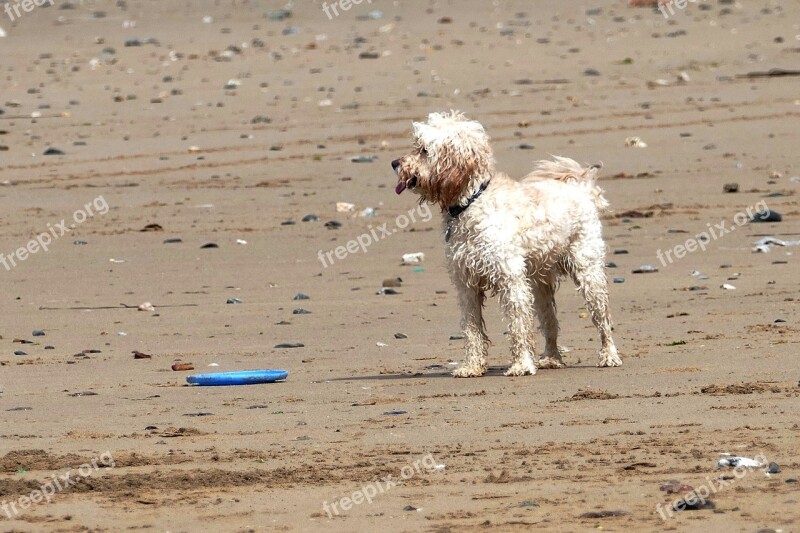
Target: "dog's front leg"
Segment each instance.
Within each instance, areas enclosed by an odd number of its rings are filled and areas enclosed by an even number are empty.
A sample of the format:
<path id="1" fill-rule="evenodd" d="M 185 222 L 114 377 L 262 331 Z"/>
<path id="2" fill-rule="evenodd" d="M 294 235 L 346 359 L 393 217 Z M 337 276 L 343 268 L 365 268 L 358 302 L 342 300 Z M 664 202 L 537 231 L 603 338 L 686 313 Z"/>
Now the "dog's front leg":
<path id="1" fill-rule="evenodd" d="M 534 331 L 533 302 L 533 296 L 525 276 L 520 276 L 512 278 L 501 284 L 500 297 L 502 307 L 509 325 L 509 334 L 512 356 L 512 366 L 505 372 L 505 376 L 519 376 L 535 374 L 537 369 L 534 360 L 534 347 L 532 337 Z"/>
<path id="2" fill-rule="evenodd" d="M 481 289 L 470 287 L 456 280 L 456 286 L 458 290 L 459 305 L 462 312 L 462 327 L 466 341 L 466 356 L 462 365 L 453 372 L 454 377 L 480 377 L 487 371 L 488 340 L 482 315 L 482 310 L 485 299 L 485 294 Z"/>

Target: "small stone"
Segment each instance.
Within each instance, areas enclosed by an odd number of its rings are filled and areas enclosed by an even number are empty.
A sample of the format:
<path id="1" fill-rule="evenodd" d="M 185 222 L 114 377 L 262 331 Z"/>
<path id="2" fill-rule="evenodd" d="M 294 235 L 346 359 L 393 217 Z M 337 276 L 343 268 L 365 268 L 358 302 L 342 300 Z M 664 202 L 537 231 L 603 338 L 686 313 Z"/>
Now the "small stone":
<path id="1" fill-rule="evenodd" d="M 465 338 L 463 334 L 453 334 L 455 335 L 450 335 L 449 340 L 462 340 Z"/>
<path id="2" fill-rule="evenodd" d="M 605 266 L 607 267 L 605 268 L 617 268 L 617 264 L 613 262 L 607 262 Z"/>
<path id="3" fill-rule="evenodd" d="M 74 242 L 73 240 L 73 245 L 88 245 L 88 242 L 83 240 L 75 240 Z"/>
<path id="4" fill-rule="evenodd" d="M 286 220 L 280 223 L 282 224 L 279 225 L 284 226 L 288 226 L 295 225 L 295 221 L 290 219 L 291 220 Z"/>
<path id="5" fill-rule="evenodd" d="M 395 339 L 407 339 L 408 337 L 406 334 L 397 332 L 399 333 L 397 333 L 394 334 Z"/>
<path id="6" fill-rule="evenodd" d="M 768 466 L 768 473 L 771 474 L 777 474 L 781 472 L 781 470 L 778 464 L 774 462 L 770 462 Z"/>
<path id="7" fill-rule="evenodd" d="M 46 156 L 53 155 L 65 155 L 65 152 L 57 148 L 52 147 L 48 147 L 43 153 L 43 155 L 48 155 Z"/>
<path id="8" fill-rule="evenodd" d="M 226 300 L 226 304 L 241 304 L 243 303 L 242 300 L 241 300 L 237 298 L 229 298 Z"/>
<path id="9" fill-rule="evenodd" d="M 28 355 L 27 353 L 21 350 L 16 350 L 15 352 L 14 350 L 14 355 L 20 356 L 24 356 Z"/>
<path id="10" fill-rule="evenodd" d="M 45 336 L 45 332 L 42 330 L 33 330 L 32 335 L 32 336 L 36 337 Z"/>
<path id="11" fill-rule="evenodd" d="M 181 243 L 183 242 L 181 238 L 168 238 L 170 239 L 165 239 L 163 242 L 163 244 L 168 244 Z"/>
<path id="12" fill-rule="evenodd" d="M 631 271 L 635 274 L 649 273 L 653 273 L 658 272 L 658 268 L 654 266 L 650 265 L 643 265 Z"/>
<path id="13" fill-rule="evenodd" d="M 613 283 L 623 283 L 625 282 L 625 278 L 620 277 L 616 277 L 614 278 L 613 279 Z"/>
<path id="14" fill-rule="evenodd" d="M 403 410 L 393 410 L 382 413 L 385 415 L 398 415 L 407 414 L 407 411 Z"/>
<path id="15" fill-rule="evenodd" d="M 586 76 L 600 76 L 600 72 L 596 69 L 592 68 L 588 68 L 584 70 L 583 74 Z"/>
<path id="16" fill-rule="evenodd" d="M 613 251 L 614 256 L 615 255 L 624 255 L 629 253 L 628 250 L 624 249 L 617 249 Z"/>
<path id="17" fill-rule="evenodd" d="M 137 350 L 133 350 L 132 352 L 134 357 L 134 359 L 138 360 L 143 359 L 152 359 L 152 355 L 143 353 Z"/>
<path id="18" fill-rule="evenodd" d="M 402 285 L 402 280 L 399 276 L 395 278 L 391 278 L 385 279 L 382 282 L 382 287 L 401 287 Z"/>
<path id="19" fill-rule="evenodd" d="M 737 183 L 728 183 L 723 186 L 723 191 L 726 193 L 735 193 L 739 191 L 739 184 Z"/>
<path id="20" fill-rule="evenodd" d="M 332 220 L 327 222 L 323 225 L 327 228 L 332 229 L 337 229 L 341 227 L 342 225 L 343 224 L 335 220 Z"/>
<path id="21" fill-rule="evenodd" d="M 403 511 L 409 511 L 407 512 L 415 511 L 419 511 L 419 509 L 411 505 L 408 505 L 403 508 Z"/>
<path id="22" fill-rule="evenodd" d="M 296 301 L 303 300 L 309 300 L 310 298 L 309 296 L 303 293 L 297 293 L 292 299 Z"/>
<path id="23" fill-rule="evenodd" d="M 219 248 L 219 245 L 213 242 L 209 242 L 209 243 L 204 244 L 199 248 L 203 249 L 206 249 Z"/>
<path id="24" fill-rule="evenodd" d="M 766 211 L 768 212 L 761 212 L 754 214 L 751 218 L 752 222 L 782 222 L 782 217 L 778 212 L 771 210 Z"/>
<path id="25" fill-rule="evenodd" d="M 380 295 L 395 295 L 400 294 L 400 293 L 392 288 L 383 287 L 375 294 Z"/>
<path id="26" fill-rule="evenodd" d="M 314 214 L 308 214 L 303 217 L 301 221 L 304 222 L 314 222 L 319 221 L 319 216 L 318 216 Z"/>
<path id="27" fill-rule="evenodd" d="M 311 314 L 311 311 L 309 311 L 303 308 L 297 308 L 292 311 L 293 316 L 294 315 L 298 315 Z"/>
<path id="28" fill-rule="evenodd" d="M 171 367 L 173 371 L 185 371 L 194 370 L 194 368 L 193 364 L 189 363 L 176 363 L 171 366 Z"/>
<path id="29" fill-rule="evenodd" d="M 47 345 L 43 348 L 46 350 L 54 350 L 55 348 L 55 347 L 51 345 Z"/>
<path id="30" fill-rule="evenodd" d="M 299 348 L 304 347 L 304 344 L 300 343 L 282 343 L 275 345 L 274 349 L 275 348 Z"/>

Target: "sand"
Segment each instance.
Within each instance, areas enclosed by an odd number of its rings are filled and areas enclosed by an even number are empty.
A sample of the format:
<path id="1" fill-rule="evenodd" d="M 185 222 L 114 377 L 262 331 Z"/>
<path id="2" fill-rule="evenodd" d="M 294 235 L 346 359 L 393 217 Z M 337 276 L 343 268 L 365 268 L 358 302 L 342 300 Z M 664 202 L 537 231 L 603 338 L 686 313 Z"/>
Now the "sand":
<path id="1" fill-rule="evenodd" d="M 15 264 L 1 267 L 3 303 L 0 345 L 0 502 L 0 531 L 527 531 L 799 531 L 798 248 L 771 246 L 768 253 L 751 252 L 760 236 L 800 240 L 797 76 L 741 76 L 800 66 L 800 5 L 792 1 L 690 3 L 670 16 L 621 2 L 363 2 L 328 18 L 319 2 L 297 2 L 282 21 L 278 2 L 77 2 L 56 1 L 23 13 L 14 23 L 0 11 L 0 94 L 0 251 Z M 439 213 L 419 210 L 411 193 L 395 196 L 390 160 L 409 150 L 411 121 L 452 108 L 483 122 L 492 138 L 500 170 L 523 176 L 537 159 L 556 154 L 604 164 L 601 182 L 614 209 L 604 217 L 609 252 L 612 308 L 622 368 L 595 369 L 597 336 L 571 283 L 564 283 L 557 297 L 567 368 L 515 379 L 501 376 L 510 356 L 496 300 L 488 303 L 491 372 L 481 379 L 455 380 L 449 374 L 462 355 L 457 302 L 444 265 Z M 174 363 L 192 363 L 196 372 L 280 368 L 290 372 L 285 383 L 225 388 L 190 388 Z M 708 495 L 700 510 L 671 511 L 676 495 L 660 489 L 672 480 Z M 781 473 L 715 467 L 723 452 L 779 464 Z M 674 248 L 721 222 L 734 229 L 683 255 Z M 780 223 L 744 223 L 747 209 L 761 205 L 783 215 Z M 397 294 L 379 294 L 384 280 L 400 277 Z M 424 263 L 402 266 L 402 254 L 424 252 Z M 364 249 L 346 245 L 364 234 L 372 236 Z M 43 485 L 51 501 L 28 502 Z M 625 147 L 628 137 L 639 137 L 648 147 Z M 657 273 L 633 274 L 643 264 L 659 267 Z M 353 204 L 353 212 L 337 212 L 337 201 Z M 726 183 L 738 183 L 739 193 L 722 192 Z"/>

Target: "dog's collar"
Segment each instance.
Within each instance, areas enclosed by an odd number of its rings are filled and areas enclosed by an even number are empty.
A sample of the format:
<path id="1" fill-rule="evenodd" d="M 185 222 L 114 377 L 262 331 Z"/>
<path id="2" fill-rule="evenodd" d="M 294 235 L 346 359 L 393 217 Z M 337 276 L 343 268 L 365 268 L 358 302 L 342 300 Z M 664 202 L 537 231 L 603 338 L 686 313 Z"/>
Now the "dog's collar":
<path id="1" fill-rule="evenodd" d="M 470 197 L 465 205 L 456 205 L 448 207 L 448 213 L 452 218 L 456 218 L 468 208 L 472 203 L 478 199 L 488 186 L 491 180 L 486 180 L 474 194 Z"/>

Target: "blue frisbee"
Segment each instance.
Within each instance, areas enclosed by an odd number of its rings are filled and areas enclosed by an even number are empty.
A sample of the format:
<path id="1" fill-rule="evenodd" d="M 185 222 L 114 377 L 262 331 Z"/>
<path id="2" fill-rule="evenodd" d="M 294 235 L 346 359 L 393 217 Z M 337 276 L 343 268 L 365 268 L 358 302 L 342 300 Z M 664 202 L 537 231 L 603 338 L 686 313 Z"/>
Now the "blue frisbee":
<path id="1" fill-rule="evenodd" d="M 244 385 L 271 383 L 286 379 L 289 373 L 284 370 L 253 370 L 251 371 L 241 371 L 214 373 L 191 375 L 186 378 L 188 383 L 203 386 L 221 386 Z"/>

